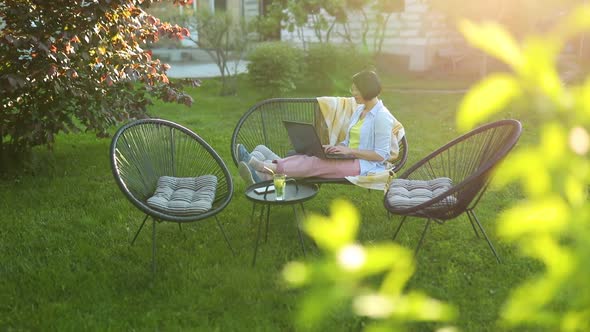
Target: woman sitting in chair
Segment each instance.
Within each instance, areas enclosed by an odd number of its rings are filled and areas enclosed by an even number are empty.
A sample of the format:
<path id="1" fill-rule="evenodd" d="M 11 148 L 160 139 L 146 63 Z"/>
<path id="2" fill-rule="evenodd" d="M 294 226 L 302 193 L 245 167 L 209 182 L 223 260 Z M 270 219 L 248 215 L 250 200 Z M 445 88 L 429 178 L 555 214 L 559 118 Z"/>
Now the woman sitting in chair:
<path id="1" fill-rule="evenodd" d="M 385 170 L 386 161 L 390 158 L 392 131 L 393 125 L 397 122 L 393 116 L 378 97 L 381 91 L 381 84 L 377 75 L 372 71 L 362 71 L 353 76 L 350 91 L 359 107 L 353 114 L 344 140 L 336 145 L 324 145 L 325 152 L 331 154 L 353 155 L 355 159 L 322 159 L 314 156 L 296 155 L 284 158 L 277 158 L 269 162 L 262 161 L 250 155 L 243 145 L 238 145 L 238 154 L 240 161 L 240 175 L 247 166 L 251 174 L 252 182 L 257 182 L 272 179 L 271 172 L 286 174 L 291 177 L 300 177 L 343 178 L 347 176 L 365 175 L 369 172 L 377 172 Z"/>

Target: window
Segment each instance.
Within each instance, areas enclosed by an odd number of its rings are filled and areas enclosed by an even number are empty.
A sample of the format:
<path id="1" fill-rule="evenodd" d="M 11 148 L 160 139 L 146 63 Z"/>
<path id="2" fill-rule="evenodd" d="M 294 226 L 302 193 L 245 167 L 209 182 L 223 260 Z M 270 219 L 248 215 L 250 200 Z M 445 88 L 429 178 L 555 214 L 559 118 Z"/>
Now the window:
<path id="1" fill-rule="evenodd" d="M 225 11 L 227 8 L 227 0 L 214 0 L 214 8 L 216 12 L 219 11 Z"/>

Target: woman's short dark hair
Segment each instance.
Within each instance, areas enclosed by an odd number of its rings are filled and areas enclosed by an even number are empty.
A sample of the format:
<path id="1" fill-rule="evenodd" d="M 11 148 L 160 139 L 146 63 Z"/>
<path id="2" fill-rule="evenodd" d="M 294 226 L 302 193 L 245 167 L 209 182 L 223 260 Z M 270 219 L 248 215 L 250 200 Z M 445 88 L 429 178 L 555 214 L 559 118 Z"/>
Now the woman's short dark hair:
<path id="1" fill-rule="evenodd" d="M 379 79 L 376 73 L 372 71 L 361 71 L 353 76 L 352 80 L 354 84 L 360 93 L 364 100 L 370 100 L 378 96 L 381 92 L 381 84 Z"/>

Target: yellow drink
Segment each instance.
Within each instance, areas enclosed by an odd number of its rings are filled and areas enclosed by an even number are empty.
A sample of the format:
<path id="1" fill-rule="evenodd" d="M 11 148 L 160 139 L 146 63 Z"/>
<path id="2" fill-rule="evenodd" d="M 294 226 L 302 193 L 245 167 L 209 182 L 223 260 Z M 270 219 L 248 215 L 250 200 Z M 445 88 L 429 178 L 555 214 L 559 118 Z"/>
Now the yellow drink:
<path id="1" fill-rule="evenodd" d="M 286 176 L 285 174 L 275 174 L 273 177 L 273 183 L 275 187 L 276 200 L 284 200 L 285 196 L 285 192 Z"/>

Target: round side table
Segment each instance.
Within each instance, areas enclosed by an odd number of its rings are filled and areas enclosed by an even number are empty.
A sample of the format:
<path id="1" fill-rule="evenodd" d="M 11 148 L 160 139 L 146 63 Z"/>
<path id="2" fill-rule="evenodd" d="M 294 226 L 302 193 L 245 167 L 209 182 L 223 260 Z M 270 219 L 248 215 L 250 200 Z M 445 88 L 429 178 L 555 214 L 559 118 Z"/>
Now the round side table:
<path id="1" fill-rule="evenodd" d="M 266 226 L 265 241 L 267 240 L 269 223 L 270 207 L 274 205 L 292 205 L 300 243 L 302 250 L 305 256 L 305 248 L 302 234 L 300 228 L 300 220 L 299 215 L 296 210 L 296 205 L 299 205 L 304 216 L 305 216 L 304 202 L 311 199 L 316 196 L 319 190 L 318 186 L 314 184 L 303 183 L 299 183 L 291 181 L 286 181 L 285 196 L 284 200 L 276 200 L 275 192 L 256 193 L 254 189 L 263 188 L 267 188 L 273 184 L 272 180 L 257 183 L 246 188 L 245 194 L 248 199 L 253 201 L 253 205 L 251 219 L 253 222 L 256 206 L 261 204 L 261 209 L 259 217 L 258 229 L 255 244 L 252 265 L 254 266 L 256 262 L 257 251 L 261 233 L 262 225 L 262 221 L 264 218 L 264 208 L 266 205 Z"/>

